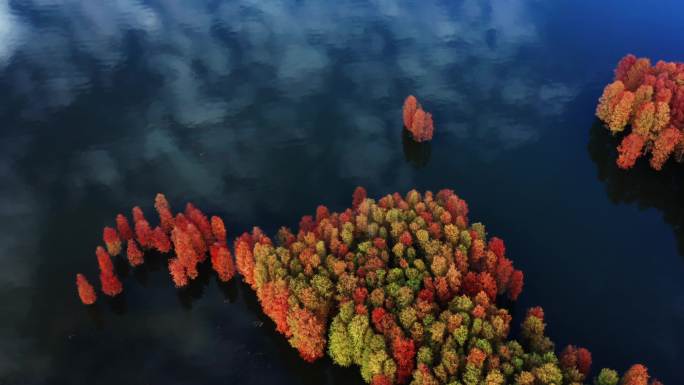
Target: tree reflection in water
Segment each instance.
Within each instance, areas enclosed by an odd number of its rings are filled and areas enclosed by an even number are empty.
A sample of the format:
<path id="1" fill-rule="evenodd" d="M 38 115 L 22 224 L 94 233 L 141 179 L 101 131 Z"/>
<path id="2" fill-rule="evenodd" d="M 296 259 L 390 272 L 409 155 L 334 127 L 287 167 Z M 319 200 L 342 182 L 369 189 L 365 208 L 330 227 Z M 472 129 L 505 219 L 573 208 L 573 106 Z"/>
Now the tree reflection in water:
<path id="1" fill-rule="evenodd" d="M 617 157 L 616 149 L 620 138 L 611 136 L 609 132 L 597 119 L 591 129 L 588 150 L 590 157 L 597 167 L 598 177 L 604 183 L 610 200 L 614 203 L 636 203 L 640 209 L 655 208 L 660 210 L 666 223 L 672 226 L 677 240 L 679 254 L 684 256 L 684 167 L 671 160 L 658 172 L 650 168 L 646 158 L 639 159 L 633 169 L 627 170 L 620 170 L 615 163 Z"/>

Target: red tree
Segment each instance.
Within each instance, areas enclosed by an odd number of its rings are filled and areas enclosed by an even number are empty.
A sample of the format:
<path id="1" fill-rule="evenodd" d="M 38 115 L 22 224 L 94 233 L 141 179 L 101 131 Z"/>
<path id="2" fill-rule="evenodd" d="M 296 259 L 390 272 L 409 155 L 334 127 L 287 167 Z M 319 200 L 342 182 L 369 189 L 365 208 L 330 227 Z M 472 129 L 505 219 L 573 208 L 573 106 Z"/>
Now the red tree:
<path id="1" fill-rule="evenodd" d="M 220 217 L 216 216 L 211 216 L 211 225 L 212 233 L 217 242 L 223 245 L 226 245 L 227 241 L 226 229 L 223 221 Z"/>
<path id="2" fill-rule="evenodd" d="M 267 282 L 257 290 L 257 296 L 261 304 L 264 313 L 272 319 L 276 325 L 276 330 L 288 338 L 292 336 L 287 320 L 289 309 L 289 305 L 288 301 L 290 294 L 287 283 L 282 281 L 271 281 Z"/>
<path id="3" fill-rule="evenodd" d="M 250 285 L 256 291 L 256 287 L 254 279 L 254 275 L 255 261 L 252 252 L 254 246 L 252 236 L 246 232 L 235 240 L 234 245 L 237 269 L 239 273 L 243 276 L 244 281 Z"/>
<path id="4" fill-rule="evenodd" d="M 187 203 L 185 211 L 185 215 L 197 228 L 201 234 L 204 240 L 208 245 L 214 242 L 212 231 L 212 227 L 210 223 L 205 214 L 191 203 Z"/>
<path id="5" fill-rule="evenodd" d="M 143 254 L 139 248 L 135 240 L 133 238 L 127 242 L 127 257 L 130 265 L 134 267 L 144 263 Z"/>
<path id="6" fill-rule="evenodd" d="M 155 249 L 162 253 L 168 253 L 171 249 L 171 243 L 168 237 L 162 228 L 158 226 L 152 231 L 151 238 L 151 242 Z"/>
<path id="7" fill-rule="evenodd" d="M 88 281 L 86 277 L 82 274 L 78 273 L 76 277 L 76 281 L 78 294 L 82 303 L 86 305 L 90 305 L 96 302 L 96 294 L 94 289 L 92 285 Z"/>
<path id="8" fill-rule="evenodd" d="M 235 271 L 232 256 L 226 245 L 216 243 L 210 247 L 211 261 L 212 267 L 217 274 L 220 280 L 227 283 L 234 275 Z"/>
<path id="9" fill-rule="evenodd" d="M 560 363 L 563 368 L 570 369 L 575 368 L 582 374 L 587 377 L 590 371 L 592 360 L 591 352 L 584 348 L 578 348 L 572 345 L 568 345 L 562 352 L 559 357 Z"/>
<path id="10" fill-rule="evenodd" d="M 188 277 L 186 273 L 186 269 L 178 258 L 174 258 L 169 260 L 168 264 L 169 272 L 171 276 L 175 286 L 178 288 L 186 286 L 188 283 Z"/>
<path id="11" fill-rule="evenodd" d="M 107 249 L 108 253 L 113 256 L 120 255 L 122 246 L 121 244 L 121 240 L 116 230 L 108 226 L 103 229 L 103 240 Z"/>
<path id="12" fill-rule="evenodd" d="M 412 126 L 413 122 L 413 118 L 415 113 L 419 107 L 417 99 L 413 95 L 409 95 L 405 100 L 403 107 L 403 118 L 404 126 L 409 130 Z"/>
<path id="13" fill-rule="evenodd" d="M 638 134 L 633 132 L 626 136 L 625 136 L 618 148 L 619 157 L 616 162 L 621 169 L 628 169 L 633 167 L 636 161 L 642 154 L 642 150 L 644 146 L 645 142 L 644 138 Z"/>
<path id="14" fill-rule="evenodd" d="M 682 136 L 681 132 L 672 126 L 660 132 L 654 143 L 654 146 L 652 150 L 652 157 L 650 163 L 655 170 L 661 170 L 666 160 L 667 160 L 674 150 L 676 145 L 680 142 Z"/>
<path id="15" fill-rule="evenodd" d="M 390 378 L 385 375 L 381 374 L 377 374 L 373 376 L 371 383 L 371 385 L 392 385 Z"/>
<path id="16" fill-rule="evenodd" d="M 516 300 L 522 291 L 523 287 L 523 278 L 524 280 L 523 272 L 519 270 L 515 270 L 512 274 L 509 282 L 508 295 L 511 300 Z"/>
<path id="17" fill-rule="evenodd" d="M 127 218 L 121 214 L 117 214 L 116 220 L 117 230 L 122 240 L 127 241 L 133 238 L 133 233 L 130 226 Z"/>
<path id="18" fill-rule="evenodd" d="M 640 364 L 636 364 L 631 367 L 627 370 L 623 376 L 622 380 L 621 385 L 648 385 L 649 376 L 648 371 L 646 367 Z"/>
<path id="19" fill-rule="evenodd" d="M 145 220 L 144 214 L 142 210 L 139 206 L 135 206 L 132 210 L 133 221 L 134 223 L 143 220 Z"/>
<path id="20" fill-rule="evenodd" d="M 392 349 L 393 357 L 397 366 L 396 376 L 397 374 L 397 383 L 404 384 L 410 378 L 414 368 L 415 360 L 414 361 L 415 353 L 415 348 L 414 341 L 397 335 L 394 338 L 392 342 Z"/>
<path id="21" fill-rule="evenodd" d="M 135 222 L 135 229 L 136 239 L 141 246 L 146 249 L 150 249 L 150 248 L 154 247 L 152 235 L 152 231 L 148 222 L 144 219 L 141 219 Z"/>
<path id="22" fill-rule="evenodd" d="M 171 237 L 179 263 L 183 266 L 188 277 L 192 279 L 196 278 L 198 276 L 197 265 L 199 262 L 199 258 L 195 249 L 194 249 L 190 235 L 177 226 L 172 230 L 172 237 Z"/>
<path id="23" fill-rule="evenodd" d="M 158 193 L 155 198 L 155 202 L 154 206 L 159 216 L 160 220 L 160 226 L 166 233 L 170 233 L 174 225 L 174 217 L 169 204 L 166 198 L 163 193 Z"/>
<path id="24" fill-rule="evenodd" d="M 105 249 L 100 246 L 96 247 L 96 254 L 100 271 L 100 279 L 103 292 L 109 296 L 115 296 L 122 292 L 122 285 L 115 273 L 114 270 L 110 255 L 106 251 Z"/>

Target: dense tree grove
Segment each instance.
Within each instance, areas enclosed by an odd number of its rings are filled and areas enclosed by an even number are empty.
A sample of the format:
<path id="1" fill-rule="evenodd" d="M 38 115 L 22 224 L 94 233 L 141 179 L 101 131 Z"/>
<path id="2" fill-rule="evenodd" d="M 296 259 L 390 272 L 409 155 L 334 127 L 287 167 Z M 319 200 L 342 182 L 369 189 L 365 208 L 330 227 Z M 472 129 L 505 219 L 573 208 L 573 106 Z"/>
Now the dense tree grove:
<path id="1" fill-rule="evenodd" d="M 226 231 L 222 219 L 214 215 L 210 220 L 192 204 L 188 203 L 184 213 L 179 213 L 174 216 L 164 194 L 156 194 L 155 207 L 159 217 L 159 225 L 152 229 L 141 208 L 136 206 L 132 209 L 133 231 L 126 216 L 118 214 L 116 218 L 116 229 L 108 226 L 103 229 L 103 239 L 106 249 L 98 245 L 96 252 L 99 267 L 102 292 L 111 297 L 122 293 L 123 287 L 116 274 L 112 260 L 123 251 L 122 242 L 126 242 L 125 254 L 127 259 L 132 268 L 144 264 L 144 251 L 154 250 L 163 254 L 174 253 L 168 262 L 169 272 L 176 287 L 186 286 L 189 281 L 197 277 L 197 264 L 205 261 L 208 252 L 211 257 L 211 264 L 221 281 L 227 282 L 234 276 L 235 270 L 232 256 L 226 241 Z M 80 299 L 85 304 L 93 304 L 96 300 L 95 292 L 85 276 L 79 273 L 77 277 L 77 286 Z"/>
<path id="2" fill-rule="evenodd" d="M 647 58 L 637 58 L 631 54 L 624 57 L 619 63 L 616 69 L 614 82 L 605 87 L 595 113 L 607 126 L 614 135 L 623 131 L 628 124 L 632 129 L 619 146 L 617 163 L 620 168 L 627 169 L 631 168 L 640 156 L 651 153 L 650 166 L 659 171 L 671 156 L 681 162 L 684 155 L 684 63 L 658 61 L 654 66 Z"/>
<path id="3" fill-rule="evenodd" d="M 413 95 L 409 95 L 406 99 L 403 106 L 403 120 L 405 128 L 411 133 L 413 139 L 417 142 L 430 141 L 432 138 L 434 130 L 432 115 L 424 111 L 418 100 Z"/>
<path id="4" fill-rule="evenodd" d="M 340 212 L 330 212 L 326 206 L 318 206 L 314 215 L 302 216 L 297 232 L 281 227 L 272 239 L 256 227 L 234 239 L 235 266 L 245 282 L 254 290 L 264 312 L 304 360 L 312 362 L 327 354 L 336 365 L 357 366 L 364 381 L 373 385 L 407 384 L 416 385 L 547 385 L 578 385 L 590 382 L 592 357 L 587 349 L 570 345 L 557 355 L 554 344 L 545 334 L 546 325 L 542 308 L 530 308 L 522 321 L 519 340 L 509 337 L 512 315 L 496 303 L 503 297 L 516 301 L 523 289 L 523 272 L 515 269 L 501 238 L 489 237 L 483 224 L 469 222 L 467 203 L 449 190 L 422 193 L 412 190 L 404 196 L 395 193 L 376 200 L 368 198 L 365 190 L 359 186 L 353 193 L 352 207 Z M 161 223 L 152 230 L 139 207 L 133 209 L 133 231 L 124 215 L 116 216 L 117 229 L 106 227 L 103 234 L 106 248 L 97 247 L 103 292 L 111 297 L 121 292 L 123 286 L 114 273 L 111 256 L 122 252 L 122 242 L 127 242 L 128 261 L 134 266 L 144 262 L 143 250 L 155 249 L 163 253 L 174 252 L 169 260 L 169 270 L 176 286 L 181 287 L 199 275 L 197 267 L 210 254 L 210 263 L 222 281 L 231 279 L 235 271 L 223 222 L 217 217 L 208 218 L 192 204 L 187 205 L 184 213 L 173 214 L 164 196 L 159 194 L 154 202 Z M 616 371 L 604 368 L 593 377 L 594 385 L 662 385 L 656 380 L 651 380 L 645 366 L 635 364 L 621 378 Z M 85 305 L 96 301 L 94 290 L 83 275 L 77 274 L 78 294 Z"/>
<path id="5" fill-rule="evenodd" d="M 404 196 L 394 193 L 376 201 L 367 197 L 364 189 L 356 188 L 351 208 L 334 214 L 324 206 L 319 206 L 315 215 L 302 217 L 297 233 L 281 227 L 273 241 L 257 228 L 238 237 L 234 243 L 238 269 L 244 280 L 255 290 L 264 311 L 303 359 L 312 362 L 327 353 L 336 364 L 344 366 L 358 365 L 363 380 L 374 385 L 399 384 L 425 385 L 429 384 L 490 385 L 582 384 L 590 382 L 591 354 L 586 348 L 569 346 L 556 356 L 553 343 L 545 334 L 544 311 L 540 308 L 531 308 L 522 322 L 520 341 L 509 338 L 511 316 L 507 310 L 497 306 L 496 301 L 503 295 L 515 301 L 522 291 L 523 273 L 514 268 L 501 239 L 487 236 L 484 224 L 468 222 L 468 204 L 449 190 L 422 194 L 414 190 Z M 650 381 L 644 366 L 636 365 L 626 373 L 620 385 L 658 385 L 657 381 Z M 596 385 L 618 385 L 620 378 L 615 371 L 603 368 L 594 379 Z"/>

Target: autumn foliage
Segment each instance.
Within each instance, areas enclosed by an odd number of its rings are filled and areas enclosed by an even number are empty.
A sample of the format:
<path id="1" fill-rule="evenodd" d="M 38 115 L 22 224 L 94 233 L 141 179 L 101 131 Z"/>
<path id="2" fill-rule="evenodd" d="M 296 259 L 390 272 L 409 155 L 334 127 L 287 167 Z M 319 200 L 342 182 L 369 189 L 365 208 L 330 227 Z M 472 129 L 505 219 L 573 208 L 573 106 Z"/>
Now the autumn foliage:
<path id="1" fill-rule="evenodd" d="M 470 223 L 468 204 L 452 191 L 394 193 L 375 200 L 368 197 L 365 189 L 359 187 L 354 192 L 350 208 L 334 213 L 321 204 L 314 214 L 302 216 L 296 232 L 282 226 L 272 239 L 257 227 L 234 238 L 232 254 L 227 244 L 225 226 L 218 216 L 209 218 L 189 203 L 183 213 L 174 214 L 162 194 L 155 199 L 155 207 L 160 216 L 159 225 L 152 229 L 140 208 L 133 209 L 134 232 L 128 240 L 119 229 L 125 229 L 126 218 L 120 215 L 117 219 L 118 238 L 127 242 L 127 257 L 132 266 L 144 262 L 144 252 L 167 250 L 170 254 L 168 266 L 174 284 L 181 288 L 200 275 L 198 267 L 210 254 L 210 263 L 221 281 L 231 280 L 236 270 L 255 293 L 263 311 L 274 323 L 276 331 L 283 335 L 304 360 L 312 363 L 327 354 L 336 365 L 357 366 L 364 381 L 374 385 L 404 384 L 419 385 L 459 384 L 464 385 L 575 385 L 591 383 L 592 355 L 587 349 L 570 345 L 557 355 L 553 342 L 547 337 L 544 311 L 539 307 L 529 308 L 521 324 L 519 339 L 510 337 L 512 317 L 508 310 L 498 305 L 503 300 L 516 300 L 523 290 L 524 274 L 514 267 L 503 240 L 489 235 L 482 223 Z M 651 380 L 644 365 L 633 365 L 622 378 L 614 370 L 602 369 L 592 380 L 596 385 L 661 385 L 655 380 Z M 116 295 L 122 290 L 115 273 L 110 254 L 101 246 L 96 251 L 101 271 L 102 288 L 106 295 Z M 94 303 L 96 293 L 80 273 L 77 277 L 78 293 L 83 303 Z"/>
<path id="2" fill-rule="evenodd" d="M 77 290 L 82 303 L 86 305 L 90 305 L 96 302 L 96 294 L 94 289 L 92 285 L 88 281 L 86 277 L 82 274 L 78 273 L 76 278 Z"/>
<path id="3" fill-rule="evenodd" d="M 540 308 L 531 308 L 522 324 L 522 339 L 514 340 L 509 337 L 511 314 L 495 304 L 503 297 L 516 300 L 523 288 L 523 272 L 515 269 L 500 238 L 488 237 L 484 224 L 469 222 L 467 204 L 450 190 L 422 194 L 414 190 L 404 196 L 394 193 L 377 200 L 369 199 L 364 189 L 356 188 L 350 209 L 333 212 L 320 205 L 315 214 L 302 217 L 297 232 L 282 227 L 271 241 L 258 227 L 237 237 L 234 242 L 238 271 L 256 293 L 263 310 L 274 322 L 277 331 L 285 336 L 303 359 L 312 362 L 327 353 L 336 364 L 343 366 L 357 365 L 364 381 L 375 385 L 396 384 L 426 385 L 431 384 L 580 384 L 590 382 L 591 354 L 587 349 L 569 346 L 557 357 L 553 344 L 545 334 L 544 311 Z M 596 379 L 606 379 L 605 385 L 618 385 L 610 382 L 613 371 L 604 368 Z"/>
<path id="4" fill-rule="evenodd" d="M 406 99 L 403 106 L 403 117 L 404 127 L 411 133 L 414 140 L 418 142 L 428 141 L 432 139 L 434 130 L 432 115 L 429 113 L 424 111 L 418 100 L 413 95 L 409 95 Z"/>
<path id="5" fill-rule="evenodd" d="M 125 258 L 133 268 L 145 263 L 145 253 L 154 252 L 170 256 L 168 263 L 169 273 L 176 287 L 183 287 L 198 276 L 198 265 L 207 259 L 207 254 L 211 254 L 211 265 L 220 280 L 226 282 L 232 279 L 235 273 L 233 258 L 226 242 L 226 231 L 223 221 L 217 216 L 212 217 L 211 221 L 195 206 L 188 203 L 184 213 L 173 214 L 171 207 L 163 194 L 156 194 L 154 205 L 159 217 L 159 225 L 153 228 L 147 220 L 142 209 L 137 206 L 132 209 L 133 229 L 127 217 L 120 213 L 115 218 L 116 229 L 108 226 L 103 229 L 103 239 L 106 249 L 98 245 L 96 252 L 100 273 L 100 280 L 103 293 L 109 296 L 116 296 L 122 292 L 123 286 L 116 273 L 112 258 L 122 253 L 125 241 Z M 78 294 L 84 304 L 93 304 L 96 299 L 96 294 L 84 275 L 78 273 L 77 278 Z"/>
<path id="6" fill-rule="evenodd" d="M 632 130 L 624 138 L 618 148 L 617 165 L 624 170 L 633 167 L 639 157 L 651 153 L 650 166 L 659 171 L 671 156 L 681 163 L 684 153 L 684 63 L 658 61 L 654 66 L 647 58 L 637 58 L 631 54 L 624 57 L 617 65 L 614 82 L 606 86 L 597 106 L 596 114 L 606 125 L 613 134 L 622 133 L 628 125 Z"/>

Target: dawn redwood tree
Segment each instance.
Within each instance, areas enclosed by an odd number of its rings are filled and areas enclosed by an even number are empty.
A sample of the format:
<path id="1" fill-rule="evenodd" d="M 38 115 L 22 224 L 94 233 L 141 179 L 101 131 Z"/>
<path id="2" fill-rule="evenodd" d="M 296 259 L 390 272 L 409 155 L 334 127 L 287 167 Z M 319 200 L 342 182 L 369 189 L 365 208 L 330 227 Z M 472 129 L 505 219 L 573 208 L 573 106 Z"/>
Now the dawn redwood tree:
<path id="1" fill-rule="evenodd" d="M 80 298 L 81 302 L 86 305 L 90 305 L 95 303 L 97 298 L 95 291 L 92 285 L 88 281 L 86 277 L 82 274 L 78 273 L 76 277 L 77 290 Z"/>

